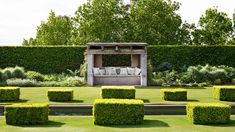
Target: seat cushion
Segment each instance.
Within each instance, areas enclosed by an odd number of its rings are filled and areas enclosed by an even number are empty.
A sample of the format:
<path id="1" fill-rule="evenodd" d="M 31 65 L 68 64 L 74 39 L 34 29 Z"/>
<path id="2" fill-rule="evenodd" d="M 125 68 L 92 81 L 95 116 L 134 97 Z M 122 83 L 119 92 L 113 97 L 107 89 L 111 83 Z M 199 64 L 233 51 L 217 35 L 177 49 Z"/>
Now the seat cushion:
<path id="1" fill-rule="evenodd" d="M 94 75 L 100 75 L 99 68 L 93 68 L 93 71 Z"/>
<path id="2" fill-rule="evenodd" d="M 135 73 L 135 68 L 127 67 L 128 76 L 129 75 L 134 75 Z"/>
<path id="3" fill-rule="evenodd" d="M 135 73 L 133 74 L 137 75 L 140 75 L 141 71 L 141 69 L 136 67 L 135 69 Z"/>
<path id="4" fill-rule="evenodd" d="M 127 68 L 120 68 L 120 75 L 128 75 Z"/>

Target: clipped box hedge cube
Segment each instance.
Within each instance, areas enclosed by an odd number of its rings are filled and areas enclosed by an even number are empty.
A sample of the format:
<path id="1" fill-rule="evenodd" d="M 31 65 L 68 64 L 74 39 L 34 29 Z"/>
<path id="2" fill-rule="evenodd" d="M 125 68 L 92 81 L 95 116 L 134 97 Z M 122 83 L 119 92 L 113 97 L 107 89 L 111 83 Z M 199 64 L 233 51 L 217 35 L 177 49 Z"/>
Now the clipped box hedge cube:
<path id="1" fill-rule="evenodd" d="M 213 95 L 215 99 L 218 99 L 222 101 L 235 101 L 235 86 L 215 86 L 213 90 Z"/>
<path id="2" fill-rule="evenodd" d="M 197 124 L 221 124 L 228 123 L 230 120 L 231 108 L 229 105 L 217 103 L 190 103 L 186 105 L 187 116 L 188 118 L 192 123 Z"/>
<path id="3" fill-rule="evenodd" d="M 135 96 L 136 90 L 134 86 L 102 86 L 101 95 L 103 99 L 135 99 Z"/>
<path id="4" fill-rule="evenodd" d="M 94 124 L 101 125 L 131 125 L 140 124 L 143 122 L 144 114 L 144 104 L 142 100 L 122 99 L 96 99 L 94 103 L 93 109 L 94 123 Z"/>
<path id="5" fill-rule="evenodd" d="M 6 119 L 6 123 L 8 124 L 15 125 L 27 125 L 42 124 L 46 123 L 48 120 L 48 113 L 49 111 L 48 104 L 15 104 L 13 105 L 6 105 L 4 108 L 4 114 Z"/>
<path id="6" fill-rule="evenodd" d="M 170 101 L 187 101 L 187 90 L 185 89 L 162 89 L 160 90 L 161 96 L 161 97 L 163 100 Z"/>
<path id="7" fill-rule="evenodd" d="M 20 88 L 16 87 L 0 87 L 0 101 L 15 101 L 19 100 L 20 94 Z"/>
<path id="8" fill-rule="evenodd" d="M 49 89 L 48 92 L 48 99 L 51 101 L 62 101 L 60 102 L 67 101 L 72 101 L 73 99 L 73 90 L 71 89 Z"/>

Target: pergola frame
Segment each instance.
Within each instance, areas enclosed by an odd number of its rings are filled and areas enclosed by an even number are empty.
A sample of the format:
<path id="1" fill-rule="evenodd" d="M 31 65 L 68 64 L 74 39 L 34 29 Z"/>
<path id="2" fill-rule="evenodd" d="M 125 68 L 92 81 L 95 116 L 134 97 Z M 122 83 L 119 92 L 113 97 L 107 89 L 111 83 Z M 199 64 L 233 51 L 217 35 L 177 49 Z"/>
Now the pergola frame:
<path id="1" fill-rule="evenodd" d="M 106 84 L 104 79 L 102 83 L 100 82 L 97 83 L 97 80 L 106 78 L 106 79 L 110 78 L 111 80 L 112 76 L 100 76 L 99 78 L 94 76 L 93 69 L 95 67 L 103 67 L 102 60 L 102 55 L 117 55 L 126 54 L 131 55 L 131 67 L 138 67 L 141 69 L 141 73 L 139 76 L 139 83 L 133 83 L 133 85 L 147 86 L 147 44 L 145 43 L 88 43 L 87 46 L 87 59 L 88 63 L 87 70 L 87 85 L 92 86 L 97 85 L 95 84 L 104 85 L 113 85 L 111 84 Z M 130 82 L 130 84 L 123 82 L 126 80 L 127 82 L 129 77 L 129 81 L 134 80 L 134 75 L 133 78 L 130 76 L 115 76 L 115 78 L 113 78 L 113 81 L 120 81 L 121 84 L 118 85 L 132 85 Z"/>

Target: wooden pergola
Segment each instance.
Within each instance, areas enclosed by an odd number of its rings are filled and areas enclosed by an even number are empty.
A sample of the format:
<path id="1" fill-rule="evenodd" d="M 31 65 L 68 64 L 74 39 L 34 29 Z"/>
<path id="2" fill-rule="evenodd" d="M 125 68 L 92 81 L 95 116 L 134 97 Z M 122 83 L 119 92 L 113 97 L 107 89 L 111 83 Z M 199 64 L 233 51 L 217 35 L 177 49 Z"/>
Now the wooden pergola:
<path id="1" fill-rule="evenodd" d="M 147 86 L 147 44 L 145 43 L 88 43 L 87 46 L 87 59 L 88 63 L 87 76 L 87 83 L 89 86 L 100 85 L 132 85 Z M 103 64 L 102 55 L 120 55 L 123 54 L 131 55 L 131 66 L 129 67 L 137 67 L 141 69 L 141 74 L 139 75 L 101 75 L 95 76 L 94 73 L 93 68 L 96 67 L 102 68 Z"/>

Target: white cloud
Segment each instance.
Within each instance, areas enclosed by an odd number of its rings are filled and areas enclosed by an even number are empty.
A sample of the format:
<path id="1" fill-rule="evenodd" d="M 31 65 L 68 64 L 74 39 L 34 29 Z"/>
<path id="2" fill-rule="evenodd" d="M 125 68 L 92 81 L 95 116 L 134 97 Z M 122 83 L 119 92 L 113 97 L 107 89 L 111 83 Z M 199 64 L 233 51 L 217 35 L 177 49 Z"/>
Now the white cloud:
<path id="1" fill-rule="evenodd" d="M 86 2 L 86 0 L 0 0 L 0 45 L 20 45 L 23 39 L 24 38 L 28 39 L 30 37 L 35 37 L 36 29 L 41 22 L 46 20 L 51 9 L 55 11 L 59 15 L 73 15 L 76 10 L 78 6 Z M 235 9 L 235 0 L 174 0 L 183 3 L 179 11 L 184 21 L 185 20 L 191 23 L 193 22 L 197 22 L 199 18 L 205 11 L 208 7 L 218 6 L 219 10 L 226 12 L 231 17 Z"/>

